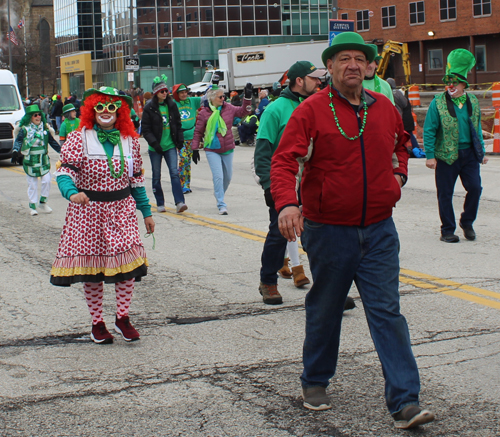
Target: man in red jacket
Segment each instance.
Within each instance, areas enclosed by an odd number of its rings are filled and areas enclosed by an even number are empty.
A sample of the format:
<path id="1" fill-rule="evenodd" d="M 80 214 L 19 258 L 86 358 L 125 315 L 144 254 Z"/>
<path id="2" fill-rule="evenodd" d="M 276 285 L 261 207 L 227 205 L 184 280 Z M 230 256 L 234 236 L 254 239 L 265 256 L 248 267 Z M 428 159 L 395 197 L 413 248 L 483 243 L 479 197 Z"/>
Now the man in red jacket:
<path id="1" fill-rule="evenodd" d="M 408 154 L 405 146 L 406 138 L 401 118 L 393 104 L 379 93 L 363 90 L 362 83 L 366 68 L 376 55 L 375 50 L 364 42 L 361 36 L 353 32 L 345 32 L 333 38 L 331 46 L 323 52 L 322 58 L 333 80 L 328 87 L 305 100 L 292 114 L 272 161 L 271 174 L 271 190 L 279 216 L 279 228 L 284 237 L 292 242 L 299 235 L 309 260 L 314 283 L 306 297 L 306 336 L 303 349 L 304 370 L 301 377 L 305 407 L 315 410 L 332 408 L 325 390 L 336 369 L 344 303 L 353 280 L 359 290 L 369 327 L 384 372 L 386 402 L 397 428 L 411 428 L 434 420 L 433 413 L 419 408 L 420 383 L 418 369 L 412 352 L 407 322 L 399 310 L 399 240 L 392 217 L 392 210 L 401 195 L 401 189 L 407 177 Z M 295 187 L 300 162 L 304 164 L 301 183 L 302 213 L 298 207 Z M 397 162 L 393 165 L 392 155 L 397 155 Z"/>

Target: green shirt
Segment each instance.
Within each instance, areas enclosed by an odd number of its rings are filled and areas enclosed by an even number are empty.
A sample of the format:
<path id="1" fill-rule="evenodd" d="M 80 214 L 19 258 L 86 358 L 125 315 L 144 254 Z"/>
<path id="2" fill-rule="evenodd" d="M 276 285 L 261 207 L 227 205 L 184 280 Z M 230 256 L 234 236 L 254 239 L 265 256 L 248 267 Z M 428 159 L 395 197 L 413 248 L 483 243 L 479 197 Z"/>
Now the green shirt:
<path id="1" fill-rule="evenodd" d="M 78 118 L 72 119 L 67 118 L 64 121 L 61 125 L 60 129 L 59 134 L 61 140 L 65 140 L 68 134 L 74 131 L 79 127 L 80 121 Z"/>
<path id="2" fill-rule="evenodd" d="M 171 135 L 171 131 L 169 123 L 169 115 L 168 106 L 164 103 L 159 105 L 159 109 L 162 116 L 163 122 L 163 133 L 161 138 L 160 145 L 163 151 L 169 150 L 175 147 L 175 144 L 173 140 Z M 150 145 L 147 150 L 155 151 Z"/>
<path id="3" fill-rule="evenodd" d="M 183 101 L 177 102 L 176 100 L 176 104 L 179 110 L 184 136 L 184 140 L 192 140 L 193 138 L 196 120 L 197 111 L 201 104 L 201 97 L 190 97 Z"/>
<path id="4" fill-rule="evenodd" d="M 362 84 L 365 89 L 369 91 L 373 91 L 378 92 L 384 95 L 394 104 L 395 104 L 391 86 L 385 80 L 380 78 L 376 74 L 373 79 L 368 80 L 364 80 Z"/>

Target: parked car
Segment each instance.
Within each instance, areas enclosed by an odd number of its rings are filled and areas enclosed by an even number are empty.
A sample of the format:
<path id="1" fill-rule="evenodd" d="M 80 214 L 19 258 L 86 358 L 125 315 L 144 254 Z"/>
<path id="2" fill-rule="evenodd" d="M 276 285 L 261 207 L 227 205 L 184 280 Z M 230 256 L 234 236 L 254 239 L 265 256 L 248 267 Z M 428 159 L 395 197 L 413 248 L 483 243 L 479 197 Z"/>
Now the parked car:
<path id="1" fill-rule="evenodd" d="M 24 116 L 25 112 L 24 107 L 15 76 L 8 70 L 0 70 L 0 159 L 10 159 L 12 155 L 12 151 L 14 140 L 14 129 L 17 122 Z"/>

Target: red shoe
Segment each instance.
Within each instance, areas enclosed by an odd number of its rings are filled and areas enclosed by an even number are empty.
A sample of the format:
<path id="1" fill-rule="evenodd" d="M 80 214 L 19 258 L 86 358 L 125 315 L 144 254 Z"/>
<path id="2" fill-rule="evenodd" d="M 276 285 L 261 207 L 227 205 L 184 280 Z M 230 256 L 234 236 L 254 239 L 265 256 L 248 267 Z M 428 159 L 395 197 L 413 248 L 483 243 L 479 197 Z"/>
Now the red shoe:
<path id="1" fill-rule="evenodd" d="M 125 316 L 120 319 L 116 316 L 115 325 L 115 331 L 123 336 L 125 341 L 134 341 L 139 340 L 140 336 L 138 332 L 131 324 L 128 316 Z"/>
<path id="2" fill-rule="evenodd" d="M 92 326 L 92 330 L 90 336 L 92 340 L 96 343 L 101 344 L 108 344 L 113 343 L 113 336 L 109 332 L 106 327 L 105 323 L 102 321 Z"/>

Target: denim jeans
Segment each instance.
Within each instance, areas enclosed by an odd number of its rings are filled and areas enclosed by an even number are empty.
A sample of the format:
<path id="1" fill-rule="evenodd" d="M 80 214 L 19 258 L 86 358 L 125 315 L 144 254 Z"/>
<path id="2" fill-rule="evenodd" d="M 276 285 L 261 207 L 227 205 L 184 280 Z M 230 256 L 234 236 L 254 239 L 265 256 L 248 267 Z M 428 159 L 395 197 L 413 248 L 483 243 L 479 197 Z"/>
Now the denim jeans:
<path id="1" fill-rule="evenodd" d="M 157 206 L 164 206 L 165 204 L 164 196 L 161 183 L 161 169 L 162 159 L 164 158 L 167 164 L 170 176 L 172 192 L 176 206 L 180 202 L 184 203 L 184 197 L 179 176 L 177 162 L 177 149 L 174 147 L 160 154 L 154 151 L 148 150 L 152 168 L 152 183 L 153 191 L 156 200 Z"/>
<path id="2" fill-rule="evenodd" d="M 233 153 L 223 155 L 216 152 L 207 151 L 205 154 L 211 170 L 213 178 L 214 192 L 214 196 L 217 202 L 217 206 L 219 209 L 227 206 L 223 199 L 232 178 L 233 158 Z"/>
<path id="3" fill-rule="evenodd" d="M 453 234 L 456 228 L 455 216 L 453 206 L 453 193 L 457 178 L 460 176 L 462 184 L 467 193 L 465 198 L 464 209 L 460 221 L 465 228 L 471 226 L 476 219 L 482 190 L 480 174 L 480 165 L 476 157 L 472 148 L 458 150 L 458 158 L 454 163 L 450 165 L 438 159 L 435 174 L 440 219 L 442 223 L 441 230 L 442 235 Z"/>
<path id="4" fill-rule="evenodd" d="M 420 388 L 418 369 L 411 348 L 408 326 L 404 317 L 400 312 L 399 297 L 399 240 L 392 217 L 382 221 L 365 227 L 328 225 L 305 220 L 301 242 L 307 253 L 314 282 L 306 297 L 306 335 L 303 348 L 303 361 L 304 369 L 301 378 L 303 387 L 320 386 L 327 387 L 336 370 L 344 303 L 353 281 L 355 282 L 362 300 L 370 332 L 381 363 L 385 382 L 385 395 L 387 406 L 392 415 L 408 405 L 417 405 Z"/>
<path id="5" fill-rule="evenodd" d="M 272 285 L 277 284 L 278 278 L 277 272 L 282 268 L 286 251 L 287 241 L 280 233 L 278 225 L 278 213 L 275 209 L 270 207 L 269 210 L 269 215 L 270 221 L 268 234 L 267 234 L 261 258 L 260 281 L 265 284 Z"/>
<path id="6" fill-rule="evenodd" d="M 58 133 L 59 132 L 62 122 L 62 116 L 57 116 L 55 117 L 57 129 Z"/>

